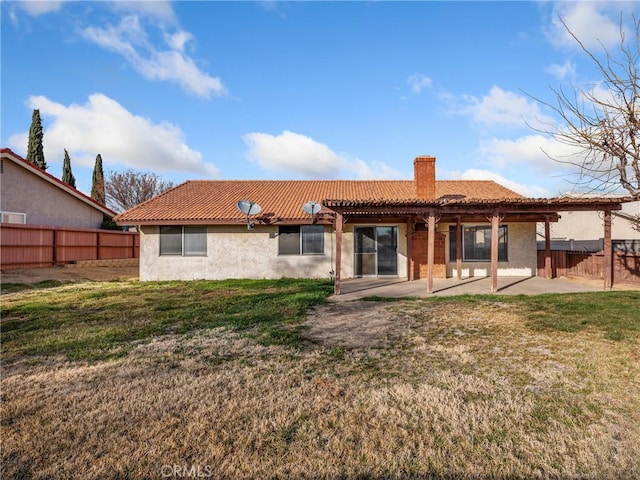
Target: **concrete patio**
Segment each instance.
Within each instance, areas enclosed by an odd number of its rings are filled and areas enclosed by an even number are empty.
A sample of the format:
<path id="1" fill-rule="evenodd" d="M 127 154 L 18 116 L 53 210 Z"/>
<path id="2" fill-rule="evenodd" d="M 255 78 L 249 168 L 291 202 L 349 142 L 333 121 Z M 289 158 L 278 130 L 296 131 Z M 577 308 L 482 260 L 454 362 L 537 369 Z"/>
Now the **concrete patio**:
<path id="1" fill-rule="evenodd" d="M 330 297 L 331 301 L 338 302 L 357 300 L 368 296 L 391 297 L 415 297 L 448 296 L 470 294 L 490 294 L 490 277 L 472 277 L 460 280 L 455 278 L 439 279 L 434 279 L 434 293 L 428 295 L 426 279 L 416 280 L 408 282 L 406 278 L 367 278 L 342 280 L 341 285 L 341 294 Z M 547 293 L 559 293 L 592 292 L 603 291 L 603 284 L 599 282 L 584 282 L 563 278 L 548 279 L 541 277 L 500 277 L 498 281 L 498 295 L 531 295 Z"/>

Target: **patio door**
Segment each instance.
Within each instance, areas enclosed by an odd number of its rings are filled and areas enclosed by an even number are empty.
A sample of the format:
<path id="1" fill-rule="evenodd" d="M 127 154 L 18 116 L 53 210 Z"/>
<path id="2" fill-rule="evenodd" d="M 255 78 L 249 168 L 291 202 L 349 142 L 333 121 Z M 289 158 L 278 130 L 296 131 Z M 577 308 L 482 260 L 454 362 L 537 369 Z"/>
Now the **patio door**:
<path id="1" fill-rule="evenodd" d="M 356 227 L 354 233 L 355 238 L 354 245 L 355 260 L 354 263 L 354 276 L 359 277 L 392 276 L 397 275 L 397 226 L 380 226 L 376 227 Z"/>

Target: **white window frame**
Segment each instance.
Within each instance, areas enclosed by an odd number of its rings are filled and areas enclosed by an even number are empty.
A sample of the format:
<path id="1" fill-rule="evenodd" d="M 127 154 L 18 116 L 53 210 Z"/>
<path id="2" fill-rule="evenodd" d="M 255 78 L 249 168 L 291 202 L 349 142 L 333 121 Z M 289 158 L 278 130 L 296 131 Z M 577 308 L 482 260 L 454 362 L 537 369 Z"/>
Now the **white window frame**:
<path id="1" fill-rule="evenodd" d="M 18 224 L 26 224 L 26 213 L 14 212 L 3 211 L 2 213 L 1 211 L 1 223 Z M 16 217 L 20 217 L 22 221 L 12 221 L 14 216 Z"/>

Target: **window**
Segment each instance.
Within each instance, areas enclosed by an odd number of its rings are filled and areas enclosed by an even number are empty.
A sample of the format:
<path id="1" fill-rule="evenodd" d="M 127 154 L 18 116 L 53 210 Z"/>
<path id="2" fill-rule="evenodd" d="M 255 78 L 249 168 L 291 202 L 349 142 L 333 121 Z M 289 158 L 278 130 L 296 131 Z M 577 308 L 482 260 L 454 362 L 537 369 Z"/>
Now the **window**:
<path id="1" fill-rule="evenodd" d="M 320 225 L 305 225 L 303 226 L 280 226 L 278 234 L 278 251 L 279 255 L 297 255 L 324 254 L 324 227 Z"/>
<path id="2" fill-rule="evenodd" d="M 26 213 L 5 212 L 1 212 L 1 222 L 3 223 L 22 224 L 26 224 Z"/>
<path id="3" fill-rule="evenodd" d="M 206 227 L 194 226 L 160 226 L 160 255 L 198 256 L 206 256 L 207 252 L 207 234 Z"/>
<path id="4" fill-rule="evenodd" d="M 464 261 L 491 261 L 491 238 L 492 230 L 491 226 L 462 226 L 463 247 L 462 249 Z M 503 225 L 498 227 L 498 261 L 508 261 L 508 245 L 507 226 Z M 450 261 L 456 261 L 456 225 L 449 226 L 449 241 Z"/>

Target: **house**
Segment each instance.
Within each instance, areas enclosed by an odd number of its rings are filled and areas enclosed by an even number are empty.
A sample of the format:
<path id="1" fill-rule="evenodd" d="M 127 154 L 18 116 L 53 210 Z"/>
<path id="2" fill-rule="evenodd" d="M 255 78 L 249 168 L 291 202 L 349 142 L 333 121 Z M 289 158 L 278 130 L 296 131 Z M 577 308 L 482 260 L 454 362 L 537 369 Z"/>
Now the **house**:
<path id="1" fill-rule="evenodd" d="M 604 210 L 609 219 L 612 210 L 620 210 L 620 199 L 528 199 L 492 181 L 435 181 L 435 157 L 421 156 L 414 159 L 414 180 L 333 181 L 188 181 L 115 217 L 117 224 L 138 226 L 141 234 L 140 280 L 309 277 L 314 278 L 335 277 L 335 290 L 339 294 L 341 278 L 372 277 L 405 277 L 410 280 L 426 277 L 429 291 L 433 289 L 433 277 L 492 276 L 492 291 L 497 290 L 497 276 L 534 276 L 537 269 L 536 222 L 557 222 L 559 210 L 580 209 Z M 311 200 L 322 206 L 318 213 L 310 214 L 302 209 Z M 246 214 L 237 207 L 240 200 L 246 209 L 254 203 L 260 206 Z"/>
<path id="2" fill-rule="evenodd" d="M 603 217 L 596 211 L 570 211 L 562 214 L 558 222 L 551 224 L 552 249 L 593 252 L 601 251 L 603 247 Z M 611 233 L 615 250 L 640 252 L 640 231 L 638 222 L 640 221 L 640 201 L 622 203 L 621 210 L 612 212 Z M 542 232 L 543 226 L 539 224 L 538 229 L 539 234 L 543 239 L 544 235 Z"/>
<path id="3" fill-rule="evenodd" d="M 105 216 L 111 218 L 115 216 L 115 212 L 41 169 L 33 165 L 9 149 L 3 147 L 0 151 L 0 206 L 2 223 L 10 223 L 40 225 L 54 225 L 58 227 L 91 228 L 100 228 L 104 220 Z"/>

